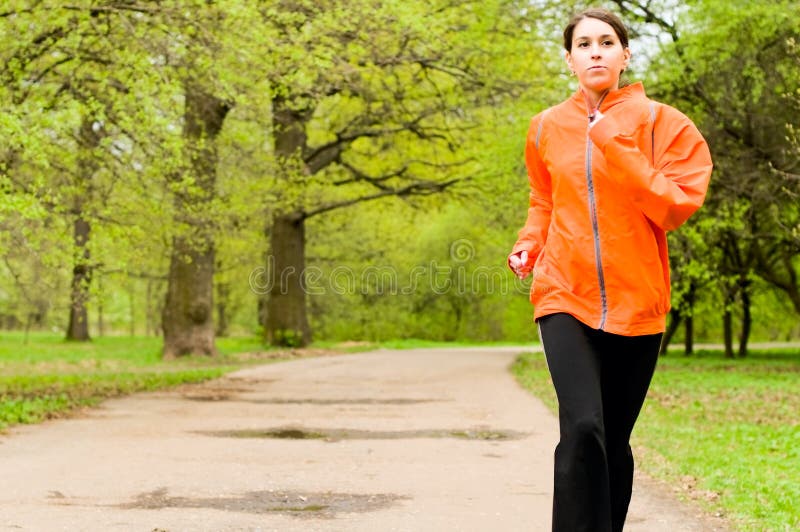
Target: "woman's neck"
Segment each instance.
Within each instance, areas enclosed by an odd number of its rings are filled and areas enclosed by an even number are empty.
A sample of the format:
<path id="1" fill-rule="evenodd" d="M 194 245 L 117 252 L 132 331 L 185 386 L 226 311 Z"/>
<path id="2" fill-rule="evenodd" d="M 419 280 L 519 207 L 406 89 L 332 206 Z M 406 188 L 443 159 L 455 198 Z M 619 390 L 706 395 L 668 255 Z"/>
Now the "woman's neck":
<path id="1" fill-rule="evenodd" d="M 588 109 L 586 110 L 592 111 L 598 109 L 603 100 L 607 95 L 611 91 L 616 89 L 619 87 L 610 87 L 601 91 L 597 91 L 581 86 L 587 105 Z"/>

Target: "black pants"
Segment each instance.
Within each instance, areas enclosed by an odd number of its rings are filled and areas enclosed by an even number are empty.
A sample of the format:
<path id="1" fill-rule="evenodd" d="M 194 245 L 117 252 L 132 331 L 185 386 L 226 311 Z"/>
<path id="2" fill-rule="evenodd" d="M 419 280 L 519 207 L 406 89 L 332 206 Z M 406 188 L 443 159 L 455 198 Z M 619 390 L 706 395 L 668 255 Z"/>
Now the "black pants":
<path id="1" fill-rule="evenodd" d="M 656 364 L 662 334 L 629 337 L 612 334 L 590 328 L 570 315 L 558 313 L 546 316 L 538 320 L 548 366 L 559 402 L 560 441 L 555 450 L 554 496 L 553 507 L 553 532 L 593 532 L 622 531 L 632 491 L 634 465 L 629 439 L 647 392 Z"/>

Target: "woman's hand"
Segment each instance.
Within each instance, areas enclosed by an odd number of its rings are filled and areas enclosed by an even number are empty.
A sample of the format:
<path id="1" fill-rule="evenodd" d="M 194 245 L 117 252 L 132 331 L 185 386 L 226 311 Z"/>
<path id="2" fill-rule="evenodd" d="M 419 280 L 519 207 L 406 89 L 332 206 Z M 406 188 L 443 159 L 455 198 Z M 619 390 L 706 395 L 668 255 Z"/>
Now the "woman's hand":
<path id="1" fill-rule="evenodd" d="M 598 109 L 589 117 L 590 122 L 589 123 L 589 129 L 590 129 L 596 125 L 604 116 Z"/>
<path id="2" fill-rule="evenodd" d="M 529 274 L 531 270 L 528 266 L 529 257 L 528 252 L 523 250 L 509 255 L 508 260 L 508 264 L 510 268 L 519 279 L 524 279 Z"/>
<path id="3" fill-rule="evenodd" d="M 585 101 L 588 114 L 589 124 L 589 130 L 600 121 L 604 116 L 600 111 L 600 105 L 608 93 L 608 91 L 604 92 L 599 99 L 596 106 L 592 101 L 589 95 L 584 91 L 582 90 Z"/>

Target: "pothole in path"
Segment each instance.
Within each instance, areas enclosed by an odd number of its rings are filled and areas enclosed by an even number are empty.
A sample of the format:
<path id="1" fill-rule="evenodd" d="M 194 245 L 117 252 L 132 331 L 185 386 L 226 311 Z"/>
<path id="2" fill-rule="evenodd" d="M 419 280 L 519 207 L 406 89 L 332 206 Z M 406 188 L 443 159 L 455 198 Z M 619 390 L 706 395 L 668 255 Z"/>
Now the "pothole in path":
<path id="1" fill-rule="evenodd" d="M 306 404 L 315 405 L 412 405 L 426 403 L 439 402 L 442 400 L 436 399 L 421 399 L 399 398 L 378 399 L 370 398 L 331 398 L 327 399 L 315 398 L 284 399 L 279 398 L 271 399 L 259 399 L 245 400 L 248 402 L 260 404 L 276 404 L 299 405 Z"/>
<path id="2" fill-rule="evenodd" d="M 290 491 L 254 491 L 235 496 L 203 497 L 190 497 L 170 496 L 166 487 L 155 491 L 143 493 L 135 497 L 134 501 L 116 506 L 125 509 L 203 508 L 233 512 L 262 514 L 279 513 L 308 518 L 333 518 L 337 513 L 371 512 L 388 508 L 400 501 L 409 499 L 409 497 L 392 494 L 376 494 L 320 493 L 311 493 Z"/>
<path id="3" fill-rule="evenodd" d="M 510 430 L 499 430 L 484 428 L 460 429 L 456 430 L 448 429 L 413 430 L 403 431 L 380 431 L 353 429 L 331 429 L 288 427 L 280 427 L 269 429 L 251 429 L 220 431 L 204 431 L 197 433 L 216 437 L 239 438 L 285 439 L 303 440 L 314 439 L 332 442 L 344 440 L 389 440 L 431 438 L 437 439 L 448 438 L 467 440 L 494 441 L 517 440 L 527 437 L 529 433 Z"/>

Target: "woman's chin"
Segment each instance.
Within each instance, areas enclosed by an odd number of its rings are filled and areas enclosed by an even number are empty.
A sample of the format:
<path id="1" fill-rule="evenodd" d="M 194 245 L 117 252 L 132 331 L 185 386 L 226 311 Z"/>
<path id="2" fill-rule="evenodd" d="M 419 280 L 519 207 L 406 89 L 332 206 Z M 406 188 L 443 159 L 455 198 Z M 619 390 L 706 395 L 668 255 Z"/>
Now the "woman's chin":
<path id="1" fill-rule="evenodd" d="M 610 80 L 604 80 L 600 81 L 596 80 L 587 80 L 581 84 L 584 89 L 594 93 L 601 94 L 604 92 L 617 88 L 617 85 Z"/>

